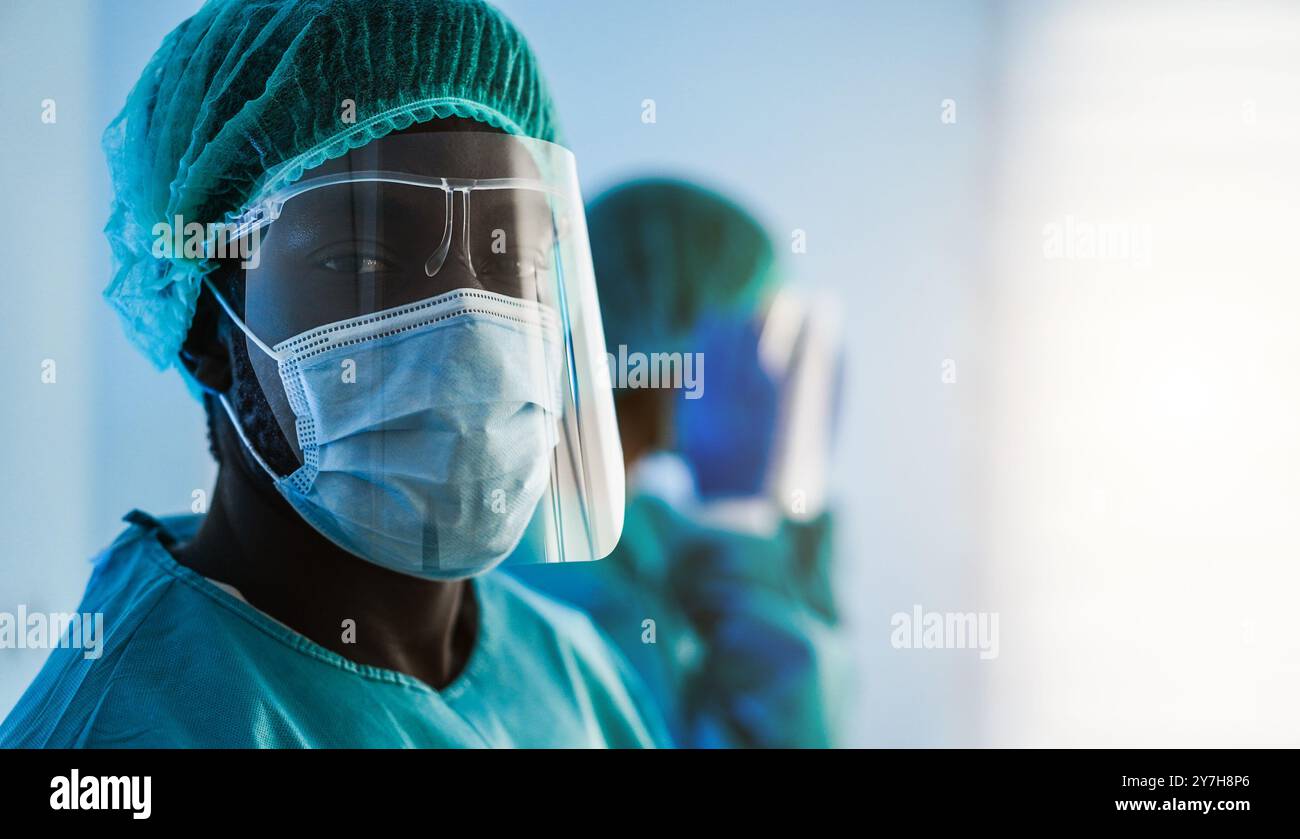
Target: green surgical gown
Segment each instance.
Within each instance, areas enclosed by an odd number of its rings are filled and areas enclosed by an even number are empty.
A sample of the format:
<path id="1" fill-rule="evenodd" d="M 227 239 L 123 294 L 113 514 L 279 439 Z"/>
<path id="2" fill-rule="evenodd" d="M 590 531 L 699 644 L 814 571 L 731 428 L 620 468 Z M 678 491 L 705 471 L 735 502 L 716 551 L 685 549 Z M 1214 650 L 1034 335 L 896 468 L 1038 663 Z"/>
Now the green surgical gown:
<path id="1" fill-rule="evenodd" d="M 473 581 L 480 613 L 478 640 L 462 673 L 442 691 L 395 671 L 352 662 L 284 626 L 173 559 L 159 537 L 184 541 L 198 528 L 199 516 L 156 521 L 135 513 L 132 526 L 98 557 L 79 612 L 104 613 L 104 637 L 99 658 L 87 659 L 81 649 L 57 648 L 0 729 L 0 747 L 641 747 L 667 744 L 666 728 L 630 667 L 583 615 L 540 595 L 499 570 Z"/>
<path id="2" fill-rule="evenodd" d="M 786 522 L 769 538 L 706 526 L 654 495 L 634 494 L 627 508 L 622 537 L 613 554 L 600 562 L 521 566 L 513 572 L 530 585 L 590 614 L 637 670 L 668 721 L 675 744 L 687 747 L 825 747 L 837 744 L 843 713 L 838 701 L 849 691 L 850 677 L 844 631 L 832 602 L 829 573 L 832 533 L 829 513 L 804 526 Z"/>

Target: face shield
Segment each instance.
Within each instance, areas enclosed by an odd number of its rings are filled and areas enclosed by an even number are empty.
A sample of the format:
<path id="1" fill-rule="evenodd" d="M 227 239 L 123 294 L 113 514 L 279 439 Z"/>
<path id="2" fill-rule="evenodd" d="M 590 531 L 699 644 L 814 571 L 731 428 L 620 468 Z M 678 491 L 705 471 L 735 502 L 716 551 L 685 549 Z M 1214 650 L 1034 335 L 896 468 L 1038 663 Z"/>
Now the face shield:
<path id="1" fill-rule="evenodd" d="M 623 472 L 582 202 L 572 153 L 552 143 L 494 133 L 446 132 L 389 135 L 307 172 L 299 181 L 258 196 L 222 233 L 244 258 L 237 308 L 218 293 L 218 299 L 244 331 L 255 374 L 299 467 L 277 476 L 253 448 L 282 494 L 307 521 L 342 548 L 392 570 L 437 580 L 472 576 L 505 560 L 550 562 L 600 559 L 612 550 L 623 526 Z"/>

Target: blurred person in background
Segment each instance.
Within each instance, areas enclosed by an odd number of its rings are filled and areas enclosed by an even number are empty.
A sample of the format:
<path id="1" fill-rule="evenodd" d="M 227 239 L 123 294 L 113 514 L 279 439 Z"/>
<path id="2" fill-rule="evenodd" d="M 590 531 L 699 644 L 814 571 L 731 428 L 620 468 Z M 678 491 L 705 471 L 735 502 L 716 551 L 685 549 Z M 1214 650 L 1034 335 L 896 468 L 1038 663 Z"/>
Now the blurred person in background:
<path id="1" fill-rule="evenodd" d="M 620 185 L 590 202 L 588 217 L 629 492 L 622 540 L 608 560 L 593 565 L 511 569 L 527 582 L 586 610 L 623 651 L 657 696 L 679 745 L 702 747 L 809 747 L 833 745 L 848 668 L 831 582 L 831 515 L 826 506 L 826 473 L 841 370 L 833 320 L 782 285 L 772 242 L 754 217 L 730 199 L 689 182 L 650 178 Z"/>

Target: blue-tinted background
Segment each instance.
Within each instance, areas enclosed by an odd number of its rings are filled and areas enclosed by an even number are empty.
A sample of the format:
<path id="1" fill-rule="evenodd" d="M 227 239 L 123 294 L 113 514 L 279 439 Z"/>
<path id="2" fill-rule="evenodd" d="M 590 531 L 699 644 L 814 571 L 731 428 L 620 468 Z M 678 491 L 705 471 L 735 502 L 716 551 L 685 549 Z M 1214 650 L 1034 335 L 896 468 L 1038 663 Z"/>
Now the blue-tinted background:
<path id="1" fill-rule="evenodd" d="M 785 270 L 798 284 L 839 294 L 849 337 L 849 384 L 840 463 L 853 482 L 840 482 L 842 599 L 853 623 L 877 623 L 899 603 L 959 600 L 972 511 L 956 501 L 963 477 L 956 454 L 964 434 L 954 398 L 938 385 L 937 365 L 972 340 L 962 316 L 970 301 L 986 122 L 979 116 L 992 61 L 990 14 L 978 4 L 777 3 L 514 2 L 500 4 L 532 40 L 549 76 L 588 196 L 626 176 L 656 171 L 690 176 L 732 193 L 755 210 L 786 249 Z M 109 279 L 108 248 L 100 232 L 108 212 L 108 182 L 97 140 L 163 35 L 199 4 L 182 0 L 119 0 L 112 2 L 6 2 L 0 10 L 4 142 L 0 173 L 8 198 L 0 206 L 8 274 L 0 373 L 5 403 L 0 429 L 5 484 L 0 493 L 0 608 L 44 611 L 73 609 L 89 571 L 87 559 L 118 533 L 120 516 L 135 506 L 157 514 L 189 510 L 194 490 L 209 490 L 213 475 L 200 408 L 189 400 L 175 373 L 157 374 L 129 347 L 99 294 Z M 968 663 L 891 657 L 885 633 L 869 632 L 857 646 L 865 677 L 853 737 L 858 742 L 941 743 L 973 738 L 971 714 L 944 698 L 969 689 Z M 7 711 L 44 657 L 43 651 L 0 651 L 0 713 Z M 963 103 L 957 127 L 939 123 L 940 100 L 951 97 Z M 47 358 L 57 362 L 57 384 L 42 385 L 39 366 Z M 787 253 L 794 229 L 807 231 L 807 254 Z M 57 124 L 40 123 L 40 102 L 56 99 Z M 641 122 L 644 99 L 656 100 L 657 123 Z"/>

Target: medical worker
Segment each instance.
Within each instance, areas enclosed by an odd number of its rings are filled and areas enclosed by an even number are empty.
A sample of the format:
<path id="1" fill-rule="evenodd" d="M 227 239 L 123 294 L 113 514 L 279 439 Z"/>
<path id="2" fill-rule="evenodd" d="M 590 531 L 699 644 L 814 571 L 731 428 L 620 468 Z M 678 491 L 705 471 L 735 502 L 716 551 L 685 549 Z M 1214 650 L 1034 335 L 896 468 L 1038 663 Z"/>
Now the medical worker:
<path id="1" fill-rule="evenodd" d="M 219 474 L 207 515 L 160 519 L 133 511 L 126 531 L 97 560 L 80 611 L 105 615 L 103 654 L 91 661 L 72 648 L 57 649 L 0 730 L 0 745 L 29 747 L 141 747 L 648 746 L 667 743 L 665 727 L 635 674 L 588 619 L 492 569 L 520 548 L 542 561 L 586 561 L 606 555 L 618 540 L 624 507 L 622 463 L 609 388 L 590 361 L 605 356 L 574 157 L 560 144 L 554 109 L 529 46 L 503 15 L 478 0 L 213 0 L 168 35 L 104 137 L 116 195 L 107 231 L 118 267 L 106 294 L 135 344 L 160 368 L 177 365 L 205 406 Z"/>
<path id="2" fill-rule="evenodd" d="M 819 328 L 781 285 L 773 244 L 759 223 L 734 201 L 701 186 L 675 179 L 647 179 L 622 184 L 592 201 L 588 214 L 630 495 L 622 539 L 609 560 L 587 566 L 521 568 L 511 573 L 592 613 L 650 685 L 680 745 L 707 747 L 827 746 L 836 742 L 835 699 L 843 694 L 844 655 L 830 581 L 830 516 L 824 505 L 837 363 L 830 329 Z M 680 378 L 636 369 L 667 360 L 685 365 Z M 813 468 L 793 470 L 792 458 Z"/>

